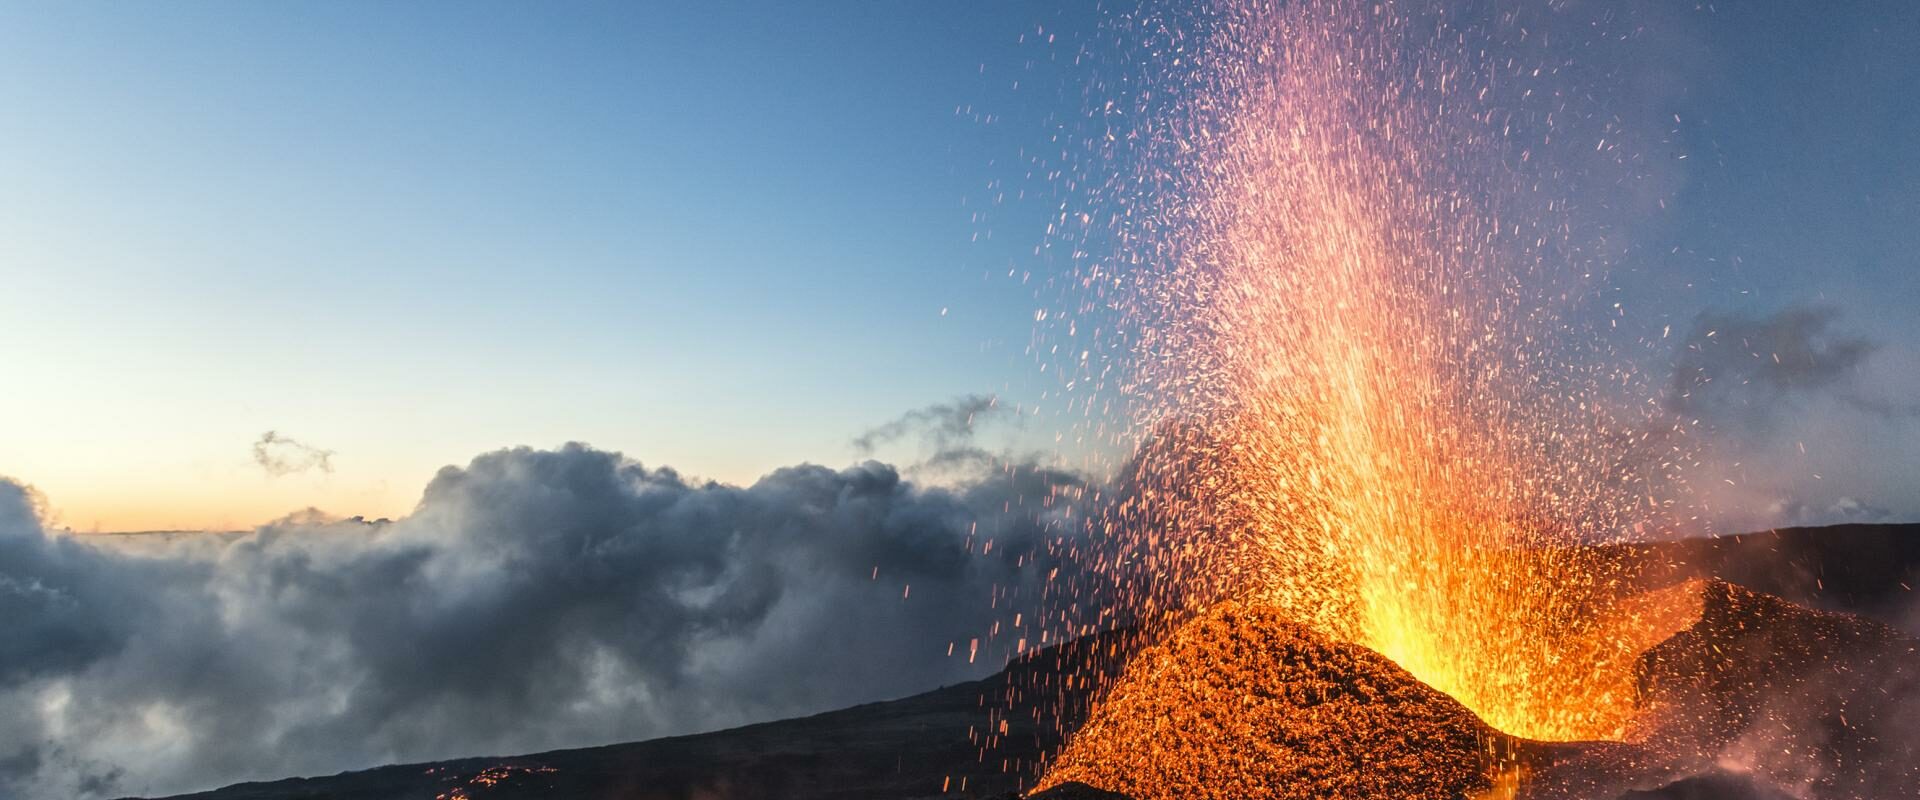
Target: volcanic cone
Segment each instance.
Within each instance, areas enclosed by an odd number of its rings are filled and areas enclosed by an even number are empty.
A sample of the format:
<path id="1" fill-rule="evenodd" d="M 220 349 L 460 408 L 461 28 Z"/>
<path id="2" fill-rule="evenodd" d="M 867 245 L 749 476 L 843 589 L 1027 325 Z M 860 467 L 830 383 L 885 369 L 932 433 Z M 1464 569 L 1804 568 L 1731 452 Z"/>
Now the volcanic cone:
<path id="1" fill-rule="evenodd" d="M 1220 798 L 1224 800 L 1467 797 L 1489 785 L 1489 753 L 1500 736 L 1456 701 L 1428 687 L 1383 656 L 1362 647 L 1329 641 L 1268 607 L 1229 602 L 1214 606 L 1133 658 L 1087 724 L 1071 738 L 1040 788 L 1076 781 L 1141 800 Z"/>

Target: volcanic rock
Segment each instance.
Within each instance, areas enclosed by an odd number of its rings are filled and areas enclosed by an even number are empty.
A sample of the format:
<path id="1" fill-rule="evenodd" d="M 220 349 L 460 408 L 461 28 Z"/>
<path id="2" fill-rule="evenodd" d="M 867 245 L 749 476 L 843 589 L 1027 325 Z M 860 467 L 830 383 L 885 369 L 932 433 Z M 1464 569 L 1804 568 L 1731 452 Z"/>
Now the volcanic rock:
<path id="1" fill-rule="evenodd" d="M 1701 621 L 1648 651 L 1641 660 L 1641 700 L 1655 724 L 1647 744 L 1653 751 L 1745 768 L 1772 784 L 1814 798 L 1920 797 L 1920 643 L 1881 623 L 1849 614 L 1816 611 L 1720 581 L 1705 582 Z"/>
<path id="2" fill-rule="evenodd" d="M 1719 773 L 1683 779 L 1658 789 L 1629 791 L 1621 796 L 1619 800 L 1795 800 L 1791 795 L 1759 785 L 1750 775 L 1730 775 Z"/>
<path id="3" fill-rule="evenodd" d="M 1816 609 L 1861 614 L 1897 626 L 1911 635 L 1920 634 L 1920 619 L 1909 613 L 1915 601 L 1914 586 L 1920 586 L 1920 525 L 1844 525 L 1819 528 L 1782 529 L 1747 534 L 1608 546 L 1600 549 L 1606 559 L 1630 560 L 1642 566 L 1647 578 L 1659 584 L 1691 578 L 1714 578 Z"/>
<path id="4" fill-rule="evenodd" d="M 1165 640 L 1135 654 L 1085 726 L 1072 736 L 1042 786 L 1076 781 L 1141 800 L 1230 800 L 1374 798 L 1463 798 L 1489 786 L 1488 753 L 1499 736 L 1458 702 L 1427 686 L 1383 656 L 1362 647 L 1333 642 L 1263 606 L 1224 602 L 1180 626 Z"/>
<path id="5" fill-rule="evenodd" d="M 1803 800 L 1879 800 L 1920 796 L 1920 644 L 1883 623 L 1852 614 L 1819 611 L 1722 581 L 1696 581 L 1690 586 L 1701 598 L 1700 620 L 1641 655 L 1638 667 L 1641 740 L 1631 743 L 1522 744 L 1534 759 L 1536 771 L 1520 794 L 1528 800 L 1587 800 L 1598 797 L 1645 798 L 1799 798 Z"/>
<path id="6" fill-rule="evenodd" d="M 1026 800 L 1134 800 L 1128 796 L 1095 788 L 1079 782 L 1068 782 L 1029 796 Z"/>

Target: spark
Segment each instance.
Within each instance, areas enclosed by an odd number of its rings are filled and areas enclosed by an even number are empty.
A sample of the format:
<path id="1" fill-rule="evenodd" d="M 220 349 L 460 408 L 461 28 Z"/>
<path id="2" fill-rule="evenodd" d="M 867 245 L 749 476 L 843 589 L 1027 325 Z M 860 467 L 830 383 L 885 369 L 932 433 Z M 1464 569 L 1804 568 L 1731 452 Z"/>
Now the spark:
<path id="1" fill-rule="evenodd" d="M 1603 340 L 1613 323 L 1583 323 L 1571 306 L 1597 270 L 1572 260 L 1564 201 L 1540 175 L 1552 132 L 1517 133 L 1491 88 L 1527 68 L 1487 56 L 1489 32 L 1434 9 L 1348 0 L 1218 0 L 1176 35 L 1161 28 L 1161 69 L 1132 113 L 1147 121 L 1127 143 L 1132 168 L 1094 199 L 1115 248 L 1083 271 L 1078 324 L 1118 315 L 1101 357 L 1054 364 L 1065 377 L 1128 400 L 1136 448 L 1120 473 L 1134 495 L 1109 512 L 1090 562 L 1122 591 L 1118 603 L 1151 640 L 1212 603 L 1244 599 L 1277 608 L 1326 637 L 1376 650 L 1507 734 L 1542 740 L 1628 739 L 1634 735 L 1633 660 L 1696 613 L 1669 595 L 1633 596 L 1631 568 L 1592 544 L 1669 531 L 1676 425 L 1628 394 L 1641 385 Z M 1124 374 L 1091 373 L 1102 361 L 1119 362 Z M 1067 747 L 1098 747 L 1080 736 Z"/>

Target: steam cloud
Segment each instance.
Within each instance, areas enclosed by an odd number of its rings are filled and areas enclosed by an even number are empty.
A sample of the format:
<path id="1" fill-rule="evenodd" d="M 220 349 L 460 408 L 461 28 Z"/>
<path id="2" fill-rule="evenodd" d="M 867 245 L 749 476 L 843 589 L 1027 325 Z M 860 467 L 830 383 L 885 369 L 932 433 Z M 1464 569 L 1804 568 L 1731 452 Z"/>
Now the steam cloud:
<path id="1" fill-rule="evenodd" d="M 1028 466 L 1003 468 L 951 487 L 916 486 L 887 465 L 869 462 L 843 470 L 807 465 L 779 469 L 747 487 L 698 481 L 575 443 L 556 450 L 506 449 L 439 472 L 410 516 L 388 524 L 289 518 L 243 535 L 186 537 L 155 546 L 98 544 L 45 529 L 29 489 L 0 481 L 0 794 L 32 798 L 186 791 L 238 781 L 474 754 L 524 752 L 718 728 L 916 692 L 995 670 L 1013 642 L 987 634 L 1034 598 L 1049 566 L 1048 542 L 1075 535 L 1082 515 L 1071 502 L 1038 502 L 1082 483 L 1072 474 Z"/>

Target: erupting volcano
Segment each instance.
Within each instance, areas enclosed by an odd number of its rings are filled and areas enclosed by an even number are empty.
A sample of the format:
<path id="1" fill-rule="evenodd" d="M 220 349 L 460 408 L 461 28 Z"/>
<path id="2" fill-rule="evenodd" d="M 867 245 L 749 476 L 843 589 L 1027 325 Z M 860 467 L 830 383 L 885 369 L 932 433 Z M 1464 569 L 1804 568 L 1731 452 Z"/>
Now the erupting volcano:
<path id="1" fill-rule="evenodd" d="M 1098 377 L 1130 400 L 1140 445 L 1124 469 L 1133 492 L 1103 525 L 1108 537 L 1094 558 L 1147 647 L 1055 760 L 1041 787 L 1077 780 L 1140 797 L 1455 796 L 1515 779 L 1510 743 L 1645 740 L 1642 655 L 1700 618 L 1698 587 L 1646 592 L 1645 565 L 1606 543 L 1677 532 L 1687 431 L 1609 344 L 1605 318 L 1592 313 L 1599 265 L 1549 155 L 1566 149 L 1555 115 L 1570 113 L 1536 67 L 1512 56 L 1529 32 L 1514 19 L 1472 21 L 1439 6 L 1362 0 L 1221 0 L 1196 17 L 1158 21 L 1162 50 L 1135 114 L 1146 118 L 1123 160 L 1136 166 L 1098 199 L 1115 252 L 1085 272 L 1083 318 L 1119 310 L 1105 338 L 1117 369 Z M 1359 671 L 1334 681 L 1365 700 L 1292 699 L 1265 713 L 1248 710 L 1303 689 L 1237 645 L 1267 635 L 1316 641 L 1288 658 L 1337 657 Z M 1396 708 L 1431 709 L 1451 697 L 1479 719 L 1410 727 L 1433 736 L 1386 736 Z M 1399 674 L 1439 692 L 1436 698 L 1365 689 Z M 1433 766 L 1473 764 L 1471 781 Z M 1479 741 L 1477 754 L 1461 759 L 1461 742 Z M 1275 634 L 1271 618 L 1304 626 Z M 1380 699 L 1419 696 L 1411 707 Z"/>
<path id="2" fill-rule="evenodd" d="M 1331 639 L 1370 647 L 1511 735 L 1552 740 L 1623 738 L 1632 726 L 1631 662 L 1644 649 L 1689 623 L 1684 606 L 1621 601 L 1628 574 L 1584 545 L 1665 524 L 1678 431 L 1631 398 L 1637 381 L 1605 358 L 1604 339 L 1577 319 L 1585 268 L 1553 187 L 1523 166 L 1533 159 L 1517 109 L 1496 102 L 1515 67 L 1492 61 L 1499 30 L 1459 26 L 1446 12 L 1390 3 L 1329 1 L 1218 3 L 1165 78 L 1171 95 L 1141 160 L 1159 172 L 1124 185 L 1147 188 L 1115 199 L 1124 270 L 1095 268 L 1087 282 L 1098 302 L 1124 308 L 1139 429 L 1152 439 L 1131 464 L 1139 492 L 1112 563 L 1155 573 L 1131 599 L 1147 618 L 1231 597 L 1267 603 Z"/>
<path id="3" fill-rule="evenodd" d="M 1430 3 L 1222 0 L 1195 17 L 1158 19 L 1159 67 L 1132 113 L 1147 120 L 1115 155 L 1136 168 L 1100 196 L 1115 253 L 1085 272 L 1083 318 L 1119 310 L 1107 333 L 1112 371 L 1078 375 L 1127 396 L 1141 443 L 1122 471 L 1132 491 L 1105 521 L 1091 560 L 1116 590 L 1114 617 L 1134 623 L 1140 649 L 1043 772 L 1041 789 L 1083 784 L 1140 798 L 1461 798 L 1477 796 L 1584 796 L 1721 760 L 1732 741 L 1793 752 L 1810 742 L 1788 722 L 1762 736 L 1753 711 L 1766 677 L 1728 665 L 1735 630 L 1770 625 L 1823 647 L 1911 657 L 1910 642 L 1890 632 L 1819 626 L 1785 611 L 1747 620 L 1729 611 L 1726 585 L 1675 584 L 1668 566 L 1627 542 L 1683 534 L 1691 422 L 1669 415 L 1608 336 L 1616 309 L 1596 308 L 1605 268 L 1564 184 L 1570 104 L 1515 54 L 1529 31 L 1511 16 L 1488 21 Z M 1852 796 L 1819 789 L 1911 780 L 1881 768 L 1911 749 L 1836 745 L 1813 796 Z M 1856 729 L 1843 713 L 1819 724 Z"/>

